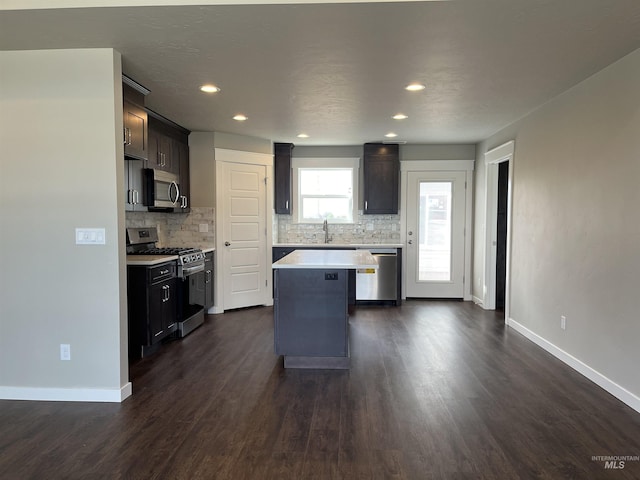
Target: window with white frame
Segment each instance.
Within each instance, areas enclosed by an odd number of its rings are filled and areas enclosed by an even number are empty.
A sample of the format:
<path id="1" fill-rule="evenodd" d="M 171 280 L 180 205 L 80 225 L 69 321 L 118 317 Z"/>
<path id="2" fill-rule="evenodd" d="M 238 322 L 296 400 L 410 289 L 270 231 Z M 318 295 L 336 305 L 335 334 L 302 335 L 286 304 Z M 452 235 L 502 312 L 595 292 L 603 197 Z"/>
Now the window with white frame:
<path id="1" fill-rule="evenodd" d="M 358 194 L 357 190 L 359 158 L 292 158 L 293 175 L 293 218 L 296 223 L 322 223 L 325 219 L 333 223 L 353 223 L 356 213 Z"/>

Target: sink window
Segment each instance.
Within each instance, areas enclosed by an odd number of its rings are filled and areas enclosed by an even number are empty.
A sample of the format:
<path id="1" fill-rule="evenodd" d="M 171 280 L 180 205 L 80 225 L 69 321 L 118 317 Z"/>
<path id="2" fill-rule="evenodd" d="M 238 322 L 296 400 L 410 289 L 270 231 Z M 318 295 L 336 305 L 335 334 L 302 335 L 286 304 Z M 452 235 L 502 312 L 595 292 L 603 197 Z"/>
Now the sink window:
<path id="1" fill-rule="evenodd" d="M 357 191 L 359 158 L 310 159 L 312 158 L 299 159 L 293 158 L 294 192 L 293 214 L 297 223 L 322 223 L 325 219 L 333 223 L 353 223 Z"/>

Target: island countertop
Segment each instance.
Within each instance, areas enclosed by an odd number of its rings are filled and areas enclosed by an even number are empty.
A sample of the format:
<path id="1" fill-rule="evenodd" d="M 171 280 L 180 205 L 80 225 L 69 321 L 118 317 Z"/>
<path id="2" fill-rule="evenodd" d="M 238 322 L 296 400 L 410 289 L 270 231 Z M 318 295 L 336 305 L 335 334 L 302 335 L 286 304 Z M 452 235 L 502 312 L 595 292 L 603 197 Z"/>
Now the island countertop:
<path id="1" fill-rule="evenodd" d="M 276 243 L 271 246 L 275 248 L 300 248 L 311 249 L 315 248 L 320 249 L 369 249 L 392 248 L 398 249 L 404 247 L 404 244 L 400 243 Z"/>
<path id="2" fill-rule="evenodd" d="M 271 265 L 275 269 L 281 269 L 285 268 L 290 269 L 377 269 L 378 265 L 374 256 L 368 250 L 338 250 L 329 249 L 325 250 L 296 250 Z"/>

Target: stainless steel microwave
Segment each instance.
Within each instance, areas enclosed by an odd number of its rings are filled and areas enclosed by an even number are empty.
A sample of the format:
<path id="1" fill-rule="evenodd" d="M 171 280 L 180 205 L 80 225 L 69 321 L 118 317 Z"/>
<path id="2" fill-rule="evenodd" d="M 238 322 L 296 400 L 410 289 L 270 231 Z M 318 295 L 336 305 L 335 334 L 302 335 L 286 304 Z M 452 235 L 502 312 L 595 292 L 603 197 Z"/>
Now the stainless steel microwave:
<path id="1" fill-rule="evenodd" d="M 178 180 L 178 176 L 172 173 L 161 170 L 151 169 L 144 169 L 143 173 L 144 177 L 144 205 L 153 208 L 172 208 L 182 206 L 178 203 L 181 198 Z"/>

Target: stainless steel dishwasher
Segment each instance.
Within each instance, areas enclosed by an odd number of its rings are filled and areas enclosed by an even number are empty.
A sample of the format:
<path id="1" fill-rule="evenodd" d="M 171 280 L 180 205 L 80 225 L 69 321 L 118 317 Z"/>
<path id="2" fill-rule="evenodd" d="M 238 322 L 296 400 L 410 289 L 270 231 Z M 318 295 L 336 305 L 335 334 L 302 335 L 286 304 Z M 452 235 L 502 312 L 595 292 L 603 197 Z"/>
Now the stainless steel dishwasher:
<path id="1" fill-rule="evenodd" d="M 368 249 L 378 262 L 378 270 L 362 269 L 356 270 L 356 300 L 382 300 L 397 301 L 398 296 L 397 287 L 397 250 L 394 248 L 370 248 Z"/>

